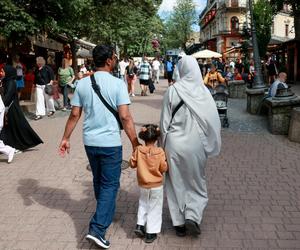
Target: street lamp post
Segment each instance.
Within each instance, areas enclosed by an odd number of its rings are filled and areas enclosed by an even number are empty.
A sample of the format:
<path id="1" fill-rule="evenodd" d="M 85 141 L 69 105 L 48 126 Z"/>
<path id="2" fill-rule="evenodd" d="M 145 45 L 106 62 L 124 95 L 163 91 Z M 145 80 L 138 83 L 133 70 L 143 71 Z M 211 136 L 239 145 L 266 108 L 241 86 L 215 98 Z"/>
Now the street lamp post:
<path id="1" fill-rule="evenodd" d="M 256 33 L 255 22 L 253 14 L 253 11 L 252 0 L 249 0 L 249 6 L 251 22 L 251 30 L 252 40 L 253 52 L 255 71 L 256 72 L 254 81 L 253 86 L 253 88 L 265 88 L 265 85 L 262 77 L 261 66 L 261 62 L 259 53 L 257 37 Z"/>

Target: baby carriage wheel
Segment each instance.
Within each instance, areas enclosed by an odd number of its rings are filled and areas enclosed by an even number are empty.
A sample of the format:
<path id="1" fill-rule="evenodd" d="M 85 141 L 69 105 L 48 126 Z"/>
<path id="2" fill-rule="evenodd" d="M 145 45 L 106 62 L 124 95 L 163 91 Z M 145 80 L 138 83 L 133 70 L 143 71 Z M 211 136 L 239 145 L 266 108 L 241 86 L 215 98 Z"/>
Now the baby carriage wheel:
<path id="1" fill-rule="evenodd" d="M 222 124 L 223 128 L 228 128 L 229 126 L 228 118 L 224 118 L 223 121 L 223 123 Z"/>

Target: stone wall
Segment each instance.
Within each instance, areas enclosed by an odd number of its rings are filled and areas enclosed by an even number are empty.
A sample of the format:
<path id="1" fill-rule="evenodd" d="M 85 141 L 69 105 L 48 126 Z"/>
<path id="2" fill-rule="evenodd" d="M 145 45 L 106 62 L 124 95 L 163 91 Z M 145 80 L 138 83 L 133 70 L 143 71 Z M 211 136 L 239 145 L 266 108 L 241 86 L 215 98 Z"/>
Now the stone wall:
<path id="1" fill-rule="evenodd" d="M 228 81 L 228 85 L 229 97 L 232 98 L 245 98 L 246 96 L 246 83 L 242 80 L 235 80 L 233 81 Z"/>
<path id="2" fill-rule="evenodd" d="M 265 90 L 263 88 L 261 89 L 252 89 L 246 88 L 247 100 L 247 112 L 249 112 L 251 114 L 257 114 L 258 111 L 262 104 L 263 98 L 264 100 L 264 94 Z"/>
<path id="3" fill-rule="evenodd" d="M 299 142 L 300 144 L 300 108 L 298 107 L 293 109 L 292 112 L 289 129 L 289 134 L 288 136 L 291 141 Z"/>
<path id="4" fill-rule="evenodd" d="M 266 104 L 268 108 L 268 119 L 269 129 L 272 134 L 278 134 L 287 135 L 289 130 L 290 123 L 292 110 L 295 107 L 300 106 L 300 97 L 296 96 L 295 96 L 291 98 L 273 98 L 271 97 L 266 99 Z"/>

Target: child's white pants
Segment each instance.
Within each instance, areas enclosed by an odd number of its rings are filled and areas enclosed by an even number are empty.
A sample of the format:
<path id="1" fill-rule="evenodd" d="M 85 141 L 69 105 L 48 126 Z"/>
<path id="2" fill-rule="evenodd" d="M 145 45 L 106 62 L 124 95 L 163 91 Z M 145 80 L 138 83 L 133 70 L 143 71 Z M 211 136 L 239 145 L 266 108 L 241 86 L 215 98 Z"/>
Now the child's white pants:
<path id="1" fill-rule="evenodd" d="M 156 233 L 160 233 L 161 229 L 162 219 L 163 197 L 163 186 L 159 186 L 161 187 L 151 188 L 148 189 L 140 187 L 140 193 L 138 213 L 137 220 L 137 224 L 142 226 L 146 226 L 146 232 L 151 234 Z"/>
<path id="2" fill-rule="evenodd" d="M 36 85 L 36 115 L 44 116 L 46 114 L 46 110 L 47 112 L 54 111 L 55 113 L 55 110 L 53 96 L 51 96 L 45 93 L 44 88 L 45 90 L 45 85 Z M 45 106 L 45 102 L 46 104 L 46 109 Z"/>

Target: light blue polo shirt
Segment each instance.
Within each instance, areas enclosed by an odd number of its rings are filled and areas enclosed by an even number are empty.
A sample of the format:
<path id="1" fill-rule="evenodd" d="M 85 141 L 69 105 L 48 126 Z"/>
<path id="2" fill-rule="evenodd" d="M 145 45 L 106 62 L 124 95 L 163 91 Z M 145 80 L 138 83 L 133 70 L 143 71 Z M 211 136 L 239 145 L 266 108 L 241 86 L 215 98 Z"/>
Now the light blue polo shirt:
<path id="1" fill-rule="evenodd" d="M 92 88 L 90 77 L 86 77 L 81 80 L 78 83 L 71 102 L 72 106 L 82 107 L 85 115 L 84 117 L 83 130 L 83 141 L 85 146 L 110 147 L 121 146 L 121 132 L 117 120 L 113 115 L 104 105 Z M 97 83 L 100 87 L 102 95 L 108 103 L 116 110 L 118 106 L 130 104 L 130 101 L 126 84 L 121 80 L 104 71 L 97 71 L 94 75 Z"/>

